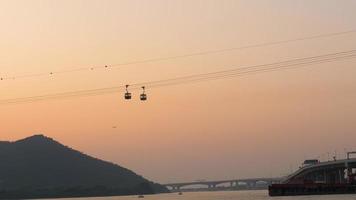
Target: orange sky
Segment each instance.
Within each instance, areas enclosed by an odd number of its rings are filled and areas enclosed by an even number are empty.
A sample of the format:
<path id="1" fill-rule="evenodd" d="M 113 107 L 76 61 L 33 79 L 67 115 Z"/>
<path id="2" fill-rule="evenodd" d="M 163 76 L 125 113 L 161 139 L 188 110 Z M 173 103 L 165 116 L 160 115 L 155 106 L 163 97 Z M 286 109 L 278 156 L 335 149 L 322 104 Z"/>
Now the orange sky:
<path id="1" fill-rule="evenodd" d="M 244 177 L 277 176 L 287 173 L 305 158 L 311 158 L 329 152 L 333 156 L 335 149 L 341 157 L 345 148 L 351 149 L 355 147 L 356 98 L 355 61 L 349 60 L 293 70 L 281 71 L 189 85 L 182 85 L 153 89 L 147 88 L 150 100 L 144 103 L 135 99 L 130 102 L 124 102 L 121 90 L 116 94 L 0 106 L 0 140 L 15 140 L 38 133 L 42 133 L 76 149 L 97 157 L 112 161 L 131 169 L 155 181 L 164 182 L 203 179 L 218 179 Z M 327 33 L 356 29 L 356 1 L 319 0 L 229 1 L 225 0 L 203 1 L 126 0 L 121 1 L 97 0 L 30 1 L 2 0 L 0 6 L 0 77 L 104 65 L 218 49 L 229 48 Z M 159 80 L 180 76 L 224 70 L 236 66 L 253 65 L 356 49 L 356 33 L 341 36 L 231 52 L 152 63 L 132 65 L 110 70 L 98 70 L 43 77 L 4 81 L 0 82 L 1 99 L 39 95 L 60 92 L 118 86 L 128 83 Z"/>

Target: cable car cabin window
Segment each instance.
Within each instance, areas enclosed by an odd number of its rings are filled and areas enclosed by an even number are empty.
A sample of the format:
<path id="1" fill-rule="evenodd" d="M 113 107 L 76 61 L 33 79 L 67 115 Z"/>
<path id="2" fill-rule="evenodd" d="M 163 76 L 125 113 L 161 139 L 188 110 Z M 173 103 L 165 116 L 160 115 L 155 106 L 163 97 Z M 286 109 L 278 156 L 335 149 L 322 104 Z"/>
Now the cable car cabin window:
<path id="1" fill-rule="evenodd" d="M 141 94 L 140 97 L 141 100 L 143 101 L 147 100 L 147 95 L 145 94 Z"/>
<path id="2" fill-rule="evenodd" d="M 125 93 L 125 99 L 129 100 L 129 98 L 130 100 L 132 96 L 131 93 Z"/>

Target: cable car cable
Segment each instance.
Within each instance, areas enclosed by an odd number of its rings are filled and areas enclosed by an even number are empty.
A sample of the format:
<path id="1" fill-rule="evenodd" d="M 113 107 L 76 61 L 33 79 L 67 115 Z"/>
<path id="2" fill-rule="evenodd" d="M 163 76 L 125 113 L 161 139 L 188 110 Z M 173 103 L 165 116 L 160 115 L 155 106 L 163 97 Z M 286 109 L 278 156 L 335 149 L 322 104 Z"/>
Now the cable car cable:
<path id="1" fill-rule="evenodd" d="M 61 74 L 77 72 L 86 71 L 90 71 L 98 69 L 113 68 L 138 64 L 150 63 L 154 62 L 165 61 L 197 56 L 201 56 L 205 55 L 222 53 L 232 51 L 242 50 L 246 49 L 255 48 L 278 45 L 295 42 L 302 41 L 317 39 L 322 38 L 334 37 L 349 34 L 356 33 L 356 29 L 351 29 L 351 30 L 339 32 L 328 33 L 302 37 L 292 39 L 261 43 L 257 44 L 252 44 L 244 46 L 230 48 L 211 50 L 198 52 L 172 56 L 153 58 L 140 60 L 129 62 L 125 62 L 116 64 L 99 66 L 83 67 L 65 70 L 54 71 L 30 74 L 21 75 L 5 76 L 5 75 L 0 77 L 0 81 L 9 80 L 13 80 L 26 78 L 30 78 L 55 75 L 57 74 Z"/>
<path id="2" fill-rule="evenodd" d="M 138 85 L 147 85 L 151 88 L 160 87 L 190 83 L 214 80 L 218 79 L 222 79 L 239 76 L 243 76 L 251 74 L 267 72 L 276 71 L 314 64 L 324 63 L 356 58 L 356 50 L 350 50 L 352 51 L 339 52 L 331 54 L 326 54 L 318 56 L 309 57 L 290 60 L 274 63 L 238 68 L 222 71 L 200 74 L 185 76 L 169 79 L 133 84 L 131 84 L 133 90 L 139 89 Z M 55 99 L 72 97 L 97 95 L 111 93 L 115 93 L 124 88 L 129 87 L 126 85 L 124 86 L 119 86 L 115 87 L 94 89 L 51 94 L 19 98 L 7 99 L 0 100 L 0 104 L 20 103 L 37 101 L 49 99 Z"/>

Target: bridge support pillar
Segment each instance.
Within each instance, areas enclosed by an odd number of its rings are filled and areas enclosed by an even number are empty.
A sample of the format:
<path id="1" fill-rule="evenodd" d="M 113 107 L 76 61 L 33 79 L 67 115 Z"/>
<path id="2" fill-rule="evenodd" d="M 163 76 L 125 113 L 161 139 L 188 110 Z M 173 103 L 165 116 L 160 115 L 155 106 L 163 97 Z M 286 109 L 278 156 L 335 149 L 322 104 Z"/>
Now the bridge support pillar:
<path id="1" fill-rule="evenodd" d="M 172 187 L 172 191 L 180 191 L 180 186 L 170 186 Z"/>
<path id="2" fill-rule="evenodd" d="M 256 182 L 249 182 L 248 185 L 249 190 L 250 189 L 254 189 L 256 186 Z"/>
<path id="3" fill-rule="evenodd" d="M 210 184 L 209 183 L 208 188 L 216 188 L 216 184 Z"/>

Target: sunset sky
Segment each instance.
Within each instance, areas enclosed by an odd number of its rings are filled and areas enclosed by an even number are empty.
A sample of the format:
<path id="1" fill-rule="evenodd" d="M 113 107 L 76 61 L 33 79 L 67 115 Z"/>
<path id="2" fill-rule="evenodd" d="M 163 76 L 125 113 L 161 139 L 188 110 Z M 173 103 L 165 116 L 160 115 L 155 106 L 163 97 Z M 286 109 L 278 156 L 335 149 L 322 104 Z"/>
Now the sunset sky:
<path id="1" fill-rule="evenodd" d="M 203 179 L 220 179 L 282 176 L 297 168 L 304 159 L 318 157 L 326 159 L 328 151 L 331 158 L 336 152 L 340 158 L 346 150 L 356 149 L 356 59 L 308 66 L 303 68 L 272 72 L 199 83 L 147 89 L 149 100 L 143 103 L 138 100 L 139 91 L 133 91 L 133 101 L 124 101 L 123 89 L 111 94 L 15 104 L 0 104 L 0 139 L 13 141 L 39 133 L 43 134 L 90 155 L 122 165 L 154 181 L 162 183 Z M 15 77 L 23 75 L 101 66 L 222 49 L 231 48 L 337 32 L 356 30 L 356 0 L 346 0 L 162 0 L 0 0 L 0 77 Z M 0 100 L 65 92 L 111 87 L 229 69 L 235 67 L 269 63 L 356 49 L 356 32 L 348 34 L 272 46 L 253 48 L 185 58 L 123 66 L 115 68 L 91 70 L 47 76 L 0 81 Z"/>

